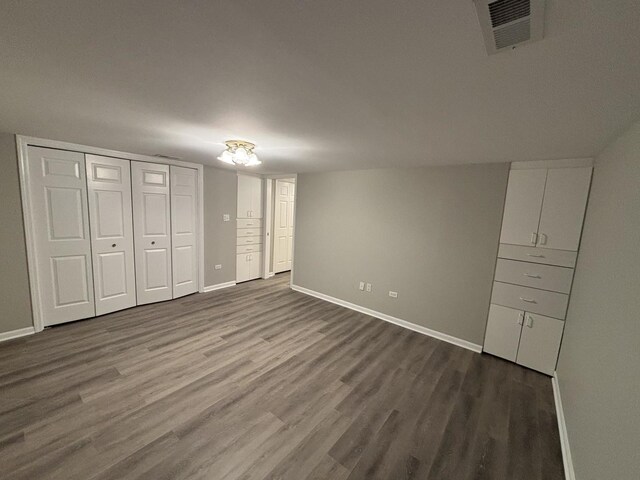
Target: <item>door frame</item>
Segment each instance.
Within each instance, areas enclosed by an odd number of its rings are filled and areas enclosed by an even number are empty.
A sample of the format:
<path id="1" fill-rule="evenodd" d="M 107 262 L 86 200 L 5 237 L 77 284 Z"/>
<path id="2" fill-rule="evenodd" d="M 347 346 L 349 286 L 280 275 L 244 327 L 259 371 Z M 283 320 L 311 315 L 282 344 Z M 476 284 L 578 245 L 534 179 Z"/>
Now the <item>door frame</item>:
<path id="1" fill-rule="evenodd" d="M 33 204 L 31 200 L 30 180 L 28 170 L 28 147 L 31 146 L 79 152 L 85 154 L 92 154 L 120 159 L 179 166 L 198 170 L 197 194 L 198 222 L 197 246 L 198 258 L 198 292 L 204 292 L 204 211 L 203 188 L 203 165 L 169 158 L 137 154 L 66 142 L 21 135 L 15 135 L 16 141 L 21 192 L 23 220 L 26 244 L 33 324 L 35 332 L 41 332 L 44 328 L 40 295 L 40 279 L 36 263 L 36 255 L 35 236 L 33 222 Z"/>

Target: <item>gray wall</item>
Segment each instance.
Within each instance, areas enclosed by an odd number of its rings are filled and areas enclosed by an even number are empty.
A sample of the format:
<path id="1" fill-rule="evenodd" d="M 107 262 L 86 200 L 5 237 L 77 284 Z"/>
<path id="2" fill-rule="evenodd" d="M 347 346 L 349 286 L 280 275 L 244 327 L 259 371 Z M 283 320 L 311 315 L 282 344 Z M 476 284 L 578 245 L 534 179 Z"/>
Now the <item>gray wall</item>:
<path id="1" fill-rule="evenodd" d="M 580 480 L 620 479 L 640 479 L 640 414 L 638 409 L 640 402 L 640 128 L 639 122 L 611 145 L 597 158 L 581 244 L 557 372 L 576 477 Z"/>
<path id="2" fill-rule="evenodd" d="M 32 326 L 32 320 L 25 240 L 21 204 L 18 168 L 15 138 L 13 134 L 0 133 L 0 163 L 2 170 L 0 177 L 0 249 L 1 253 L 0 258 L 0 333 Z"/>
<path id="3" fill-rule="evenodd" d="M 294 284 L 369 308 L 477 344 L 482 344 L 489 304 L 509 168 L 507 164 L 405 169 L 350 171 L 298 175 L 297 190 Z M 373 283 L 373 293 L 358 291 L 359 280 Z M 388 296 L 389 289 L 399 293 L 397 300 Z"/>
<path id="4" fill-rule="evenodd" d="M 205 286 L 210 286 L 236 280 L 236 239 L 237 235 L 236 226 L 237 200 L 237 172 L 204 166 L 204 252 Z M 231 219 L 227 222 L 223 222 L 223 214 L 229 214 Z M 215 270 L 215 264 L 222 264 L 222 270 Z"/>

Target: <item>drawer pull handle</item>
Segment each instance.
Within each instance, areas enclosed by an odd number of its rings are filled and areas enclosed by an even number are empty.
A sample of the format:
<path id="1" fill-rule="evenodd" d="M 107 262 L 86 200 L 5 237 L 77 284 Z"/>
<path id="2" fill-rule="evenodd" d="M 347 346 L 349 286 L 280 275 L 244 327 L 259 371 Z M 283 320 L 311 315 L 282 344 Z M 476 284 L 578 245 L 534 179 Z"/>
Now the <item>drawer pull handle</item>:
<path id="1" fill-rule="evenodd" d="M 545 256 L 541 254 L 526 254 L 527 256 L 537 258 L 545 258 Z"/>
<path id="2" fill-rule="evenodd" d="M 521 301 L 523 301 L 529 303 L 537 303 L 535 299 L 532 299 L 523 297 L 519 297 Z"/>
<path id="3" fill-rule="evenodd" d="M 537 279 L 541 279 L 541 277 L 540 275 L 525 273 L 523 275 L 527 277 Z"/>

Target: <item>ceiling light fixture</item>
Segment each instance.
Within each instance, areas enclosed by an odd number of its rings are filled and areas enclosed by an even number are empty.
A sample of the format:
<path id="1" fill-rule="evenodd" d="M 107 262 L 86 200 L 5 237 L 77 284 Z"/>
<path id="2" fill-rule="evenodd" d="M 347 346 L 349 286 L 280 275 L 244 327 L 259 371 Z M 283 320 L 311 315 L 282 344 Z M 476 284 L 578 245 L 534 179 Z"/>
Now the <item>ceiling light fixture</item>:
<path id="1" fill-rule="evenodd" d="M 229 140 L 225 142 L 227 147 L 218 158 L 221 162 L 239 166 L 254 166 L 259 165 L 262 163 L 257 157 L 253 150 L 255 148 L 255 144 L 246 141 L 238 140 Z"/>

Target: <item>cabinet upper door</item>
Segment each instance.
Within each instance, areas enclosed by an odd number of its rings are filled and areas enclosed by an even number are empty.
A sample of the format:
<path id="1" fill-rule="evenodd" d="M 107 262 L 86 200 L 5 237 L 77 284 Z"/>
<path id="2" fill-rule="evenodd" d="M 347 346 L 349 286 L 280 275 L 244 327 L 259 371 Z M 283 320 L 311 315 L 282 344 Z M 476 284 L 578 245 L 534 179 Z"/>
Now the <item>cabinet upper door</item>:
<path id="1" fill-rule="evenodd" d="M 587 167 L 575 168 L 552 169 L 548 171 L 543 204 L 539 227 L 538 246 L 544 248 L 577 251 L 580 238 L 590 185 L 592 167 Z"/>
<path id="2" fill-rule="evenodd" d="M 535 245 L 544 193 L 547 170 L 543 169 L 532 169 L 528 170 L 511 170 L 509 178 L 505 203 L 500 243 L 522 245 Z"/>
<path id="3" fill-rule="evenodd" d="M 262 209 L 262 184 L 263 182 L 261 178 L 254 177 L 250 177 L 251 179 L 251 218 L 263 218 Z"/>
<path id="4" fill-rule="evenodd" d="M 491 304 L 489 314 L 483 349 L 484 351 L 511 361 L 515 361 L 518 350 L 518 345 L 520 337 L 524 315 L 523 311 L 493 304 Z"/>
<path id="5" fill-rule="evenodd" d="M 245 175 L 238 175 L 237 180 L 237 218 L 251 218 L 252 203 L 252 177 Z"/>
<path id="6" fill-rule="evenodd" d="M 525 315 L 525 324 L 522 331 L 517 357 L 517 363 L 552 376 L 555 368 L 564 326 L 563 321 L 548 317 L 527 312 Z"/>

